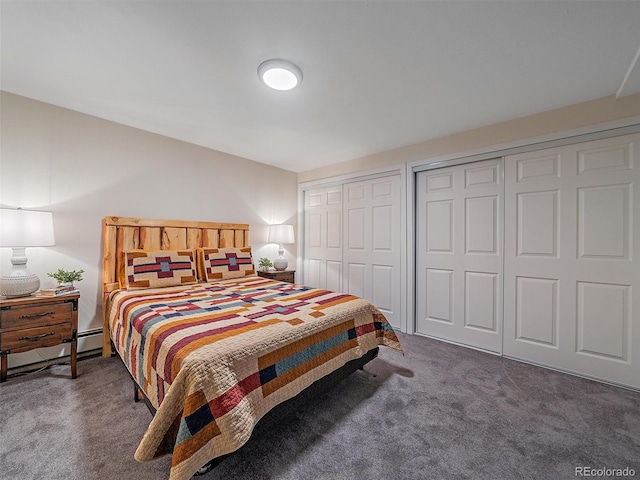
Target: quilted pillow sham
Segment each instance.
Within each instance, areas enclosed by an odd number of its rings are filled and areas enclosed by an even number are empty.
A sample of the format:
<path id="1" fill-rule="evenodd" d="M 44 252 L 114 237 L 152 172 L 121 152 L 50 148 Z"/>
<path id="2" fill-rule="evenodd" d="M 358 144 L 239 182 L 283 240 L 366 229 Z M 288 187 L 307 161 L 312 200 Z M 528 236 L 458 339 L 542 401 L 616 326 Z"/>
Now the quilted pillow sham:
<path id="1" fill-rule="evenodd" d="M 197 283 L 196 266 L 194 252 L 189 250 L 179 251 L 156 251 L 150 252 L 138 250 L 125 252 L 125 285 L 128 290 L 177 286 Z"/>
<path id="2" fill-rule="evenodd" d="M 214 281 L 251 276 L 255 275 L 255 272 L 252 259 L 251 247 L 246 247 L 242 248 L 198 248 L 199 272 L 202 280 L 209 282 Z"/>

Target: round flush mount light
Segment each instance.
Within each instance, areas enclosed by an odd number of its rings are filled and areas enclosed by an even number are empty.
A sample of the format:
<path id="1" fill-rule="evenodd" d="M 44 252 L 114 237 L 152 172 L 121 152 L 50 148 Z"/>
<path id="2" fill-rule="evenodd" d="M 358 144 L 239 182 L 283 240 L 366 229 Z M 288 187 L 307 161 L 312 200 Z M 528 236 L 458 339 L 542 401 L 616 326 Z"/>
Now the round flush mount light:
<path id="1" fill-rule="evenodd" d="M 302 73 L 299 67 L 289 61 L 280 59 L 270 59 L 260 64 L 258 68 L 258 76 L 263 83 L 273 89 L 283 91 L 290 90 L 298 86 L 302 81 Z"/>

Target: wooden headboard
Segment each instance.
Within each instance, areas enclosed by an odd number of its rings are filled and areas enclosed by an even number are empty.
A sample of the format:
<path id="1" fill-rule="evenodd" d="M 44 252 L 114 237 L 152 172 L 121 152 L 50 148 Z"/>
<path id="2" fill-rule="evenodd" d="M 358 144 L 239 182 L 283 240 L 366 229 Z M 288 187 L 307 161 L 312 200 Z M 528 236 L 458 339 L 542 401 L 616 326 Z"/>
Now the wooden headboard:
<path id="1" fill-rule="evenodd" d="M 110 356 L 111 350 L 108 320 L 108 300 L 109 294 L 120 287 L 119 283 L 118 272 L 124 271 L 123 264 L 125 251 L 137 249 L 149 251 L 193 249 L 200 247 L 222 248 L 227 247 L 249 247 L 249 225 L 245 224 L 135 218 L 108 216 L 103 219 L 102 229 L 103 243 L 102 279 L 103 285 L 103 356 Z"/>

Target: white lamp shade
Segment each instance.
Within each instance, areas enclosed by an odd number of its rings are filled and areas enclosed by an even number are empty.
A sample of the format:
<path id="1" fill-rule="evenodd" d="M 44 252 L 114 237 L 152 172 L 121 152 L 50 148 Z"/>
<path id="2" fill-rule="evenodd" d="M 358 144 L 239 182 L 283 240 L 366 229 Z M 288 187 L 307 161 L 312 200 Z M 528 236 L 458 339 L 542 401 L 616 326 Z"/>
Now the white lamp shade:
<path id="1" fill-rule="evenodd" d="M 287 244 L 294 244 L 294 230 L 292 225 L 282 224 L 284 225 L 271 225 L 269 231 L 268 243 Z"/>
<path id="2" fill-rule="evenodd" d="M 51 246 L 55 245 L 54 236 L 52 213 L 39 211 L 16 209 L 0 209 L 0 247 L 18 247 Z"/>

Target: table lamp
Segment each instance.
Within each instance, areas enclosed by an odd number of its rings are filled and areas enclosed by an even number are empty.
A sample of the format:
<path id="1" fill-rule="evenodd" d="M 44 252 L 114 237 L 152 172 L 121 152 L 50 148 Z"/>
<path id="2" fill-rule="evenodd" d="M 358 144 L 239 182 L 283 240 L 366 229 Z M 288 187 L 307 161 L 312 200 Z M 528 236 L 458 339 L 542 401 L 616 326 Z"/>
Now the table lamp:
<path id="1" fill-rule="evenodd" d="M 0 208 L 0 247 L 10 247 L 13 251 L 11 260 L 12 268 L 10 275 L 0 277 L 0 295 L 8 298 L 28 296 L 37 291 L 40 286 L 40 281 L 37 275 L 30 273 L 27 269 L 27 258 L 25 252 L 26 247 L 42 246 L 55 246 L 52 216 L 52 212 L 47 212 L 19 209 L 10 209 Z"/>
<path id="2" fill-rule="evenodd" d="M 292 225 L 281 224 L 283 225 L 270 225 L 268 242 L 279 244 L 279 248 L 278 253 L 279 257 L 273 262 L 275 269 L 281 271 L 286 269 L 288 265 L 287 261 L 284 257 L 284 244 L 294 244 L 294 230 Z"/>

